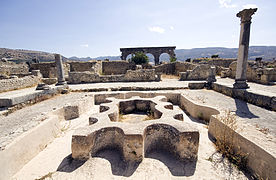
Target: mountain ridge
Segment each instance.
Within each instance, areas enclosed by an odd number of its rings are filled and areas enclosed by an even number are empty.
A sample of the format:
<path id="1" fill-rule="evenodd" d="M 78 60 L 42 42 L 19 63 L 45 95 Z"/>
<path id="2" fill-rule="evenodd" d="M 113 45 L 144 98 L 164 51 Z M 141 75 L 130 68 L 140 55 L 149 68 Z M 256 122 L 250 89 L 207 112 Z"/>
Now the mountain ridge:
<path id="1" fill-rule="evenodd" d="M 179 49 L 175 49 L 175 53 L 178 60 L 185 60 L 189 58 L 193 59 L 196 58 L 209 57 L 215 54 L 219 55 L 219 57 L 224 58 L 237 58 L 238 48 L 214 47 L 207 47 L 205 48 Z M 30 61 L 36 59 L 41 62 L 54 61 L 54 55 L 55 54 L 41 51 L 28 50 L 20 49 L 16 49 L 0 48 L 0 59 L 5 58 L 9 60 L 17 61 L 21 62 L 22 61 Z M 262 57 L 265 60 L 270 61 L 276 59 L 276 46 L 249 46 L 249 53 L 248 60 L 254 60 L 258 57 Z M 108 59 L 111 60 L 120 60 L 120 56 L 101 56 L 93 58 L 91 57 L 81 57 L 73 56 L 68 58 L 63 56 L 64 61 L 72 60 L 77 61 L 100 60 Z M 166 58 L 162 55 L 160 58 L 161 62 L 163 60 L 168 61 L 168 54 Z M 153 59 L 151 56 L 150 58 L 151 62 Z"/>

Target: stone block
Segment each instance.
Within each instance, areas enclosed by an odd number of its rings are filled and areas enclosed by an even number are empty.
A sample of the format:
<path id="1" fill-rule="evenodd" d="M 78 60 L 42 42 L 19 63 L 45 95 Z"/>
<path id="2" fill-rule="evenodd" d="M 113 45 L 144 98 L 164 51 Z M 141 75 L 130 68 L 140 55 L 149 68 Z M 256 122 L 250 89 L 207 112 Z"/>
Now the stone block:
<path id="1" fill-rule="evenodd" d="M 70 105 L 66 105 L 68 106 L 63 107 L 64 111 L 64 116 L 65 120 L 71 120 L 79 117 L 79 115 L 80 117 L 79 106 L 73 105 L 75 106 Z"/>

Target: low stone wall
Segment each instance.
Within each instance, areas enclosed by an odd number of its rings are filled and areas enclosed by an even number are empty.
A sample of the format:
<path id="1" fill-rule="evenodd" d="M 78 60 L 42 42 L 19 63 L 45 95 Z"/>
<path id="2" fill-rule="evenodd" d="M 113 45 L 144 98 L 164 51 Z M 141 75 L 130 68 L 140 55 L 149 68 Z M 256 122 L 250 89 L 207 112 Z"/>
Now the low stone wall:
<path id="1" fill-rule="evenodd" d="M 90 71 L 96 73 L 101 73 L 102 71 L 102 63 L 98 61 L 92 61 L 87 62 L 72 62 L 68 63 L 70 64 L 70 72 L 79 72 Z"/>
<path id="2" fill-rule="evenodd" d="M 196 63 L 203 63 L 208 64 L 212 66 L 218 66 L 226 68 L 228 68 L 232 62 L 237 61 L 237 59 L 231 58 L 232 59 L 220 58 L 207 58 L 209 59 L 203 58 L 199 58 L 201 59 L 195 59 L 191 62 Z"/>
<path id="3" fill-rule="evenodd" d="M 40 82 L 41 78 L 41 76 L 37 76 L 31 75 L 30 76 L 26 76 L 21 78 L 16 78 L 0 80 L 0 92 L 10 91 L 13 90 L 20 89 L 28 87 L 31 87 L 36 85 Z"/>
<path id="4" fill-rule="evenodd" d="M 57 78 L 57 74 L 56 63 L 54 62 L 45 62 L 41 63 L 35 63 L 31 64 L 31 70 L 40 70 L 41 74 L 42 74 L 43 78 Z M 63 63 L 64 71 L 65 76 L 68 76 L 68 72 L 69 72 L 70 65 L 66 63 Z"/>
<path id="5" fill-rule="evenodd" d="M 276 97 L 265 96 L 265 95 L 253 93 L 248 91 L 244 89 L 234 89 L 234 88 L 218 84 L 219 83 L 212 83 L 211 88 L 216 91 L 224 94 L 231 97 L 240 99 L 244 101 L 258 106 L 263 107 L 267 109 L 276 111 Z"/>
<path id="6" fill-rule="evenodd" d="M 134 63 L 130 63 L 127 61 L 123 61 L 119 60 L 121 61 L 102 61 L 102 73 L 105 75 L 113 75 L 124 74 L 128 71 L 126 70 L 134 70 L 136 69 L 136 65 Z"/>
<path id="7" fill-rule="evenodd" d="M 246 155 L 247 161 L 246 167 L 250 172 L 252 174 L 262 179 L 274 179 L 276 176 L 276 161 L 275 156 L 273 156 L 262 148 L 253 142 L 247 139 L 246 137 L 235 131 L 221 121 L 216 117 L 212 116 L 210 120 L 208 131 L 209 136 L 216 139 L 217 140 L 224 141 L 225 143 L 232 144 L 235 151 L 240 153 Z M 229 137 L 230 138 L 225 138 L 225 137 Z"/>
<path id="8" fill-rule="evenodd" d="M 184 62 L 176 62 L 175 65 L 175 75 L 179 75 L 180 72 L 186 72 L 186 71 L 194 69 L 197 65 L 192 63 Z"/>
<path id="9" fill-rule="evenodd" d="M 7 62 L 0 61 L 0 75 L 4 75 L 8 76 L 13 75 L 27 75 L 29 72 L 29 68 L 27 64 L 26 63 L 22 63 L 16 64 L 17 63 L 7 61 Z"/>
<path id="10" fill-rule="evenodd" d="M 276 68 L 259 67 L 257 63 L 252 61 L 247 63 L 247 74 L 246 72 L 247 79 L 248 81 L 255 82 L 263 84 L 274 84 L 272 83 L 276 82 Z M 233 79 L 234 79 L 236 74 L 236 70 L 237 62 L 234 62 L 230 64 L 229 69 L 222 71 L 221 76 L 224 77 L 229 77 Z"/>
<path id="11" fill-rule="evenodd" d="M 216 70 L 214 69 L 212 69 L 210 65 L 206 64 L 201 64 L 203 65 L 199 65 L 194 68 L 194 69 L 186 71 L 187 72 L 182 72 L 178 73 L 180 74 L 180 81 L 191 80 L 207 80 L 208 77 L 212 75 L 215 75 L 215 72 L 212 72 Z"/>
<path id="12" fill-rule="evenodd" d="M 153 69 L 141 69 L 139 70 L 129 70 L 125 73 L 127 74 L 115 75 L 101 75 L 86 71 L 87 72 L 70 72 L 69 75 L 69 82 L 67 82 L 73 84 L 82 83 L 89 83 L 108 82 L 134 82 L 153 81 L 160 81 L 160 76 L 156 75 L 155 70 Z"/>
<path id="13" fill-rule="evenodd" d="M 155 71 L 159 73 L 166 74 L 179 75 L 179 72 L 185 72 L 185 71 L 194 69 L 197 65 L 195 64 L 185 62 L 181 62 L 177 61 L 177 62 L 162 64 L 154 67 Z"/>

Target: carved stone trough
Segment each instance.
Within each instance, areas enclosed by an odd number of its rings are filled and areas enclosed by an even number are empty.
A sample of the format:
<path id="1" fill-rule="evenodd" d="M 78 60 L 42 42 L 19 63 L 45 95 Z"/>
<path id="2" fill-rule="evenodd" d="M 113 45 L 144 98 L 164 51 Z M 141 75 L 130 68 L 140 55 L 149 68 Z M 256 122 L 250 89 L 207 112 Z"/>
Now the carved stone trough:
<path id="1" fill-rule="evenodd" d="M 153 98 L 143 98 L 135 96 L 128 99 L 117 99 L 113 97 L 107 98 L 105 102 L 100 105 L 100 112 L 94 115 L 89 118 L 89 126 L 83 127 L 76 130 L 72 137 L 72 158 L 77 159 L 84 160 L 94 156 L 100 151 L 106 149 L 116 149 L 120 151 L 125 161 L 138 162 L 142 161 L 147 154 L 157 150 L 164 150 L 169 152 L 177 158 L 184 161 L 196 161 L 199 141 L 199 133 L 197 129 L 183 120 L 183 112 L 179 109 L 174 109 L 173 105 L 169 102 L 165 96 L 157 96 Z M 128 114 L 136 112 L 150 112 L 152 119 L 143 121 L 139 121 L 135 123 L 125 122 L 120 121 L 120 116 L 123 114 Z"/>

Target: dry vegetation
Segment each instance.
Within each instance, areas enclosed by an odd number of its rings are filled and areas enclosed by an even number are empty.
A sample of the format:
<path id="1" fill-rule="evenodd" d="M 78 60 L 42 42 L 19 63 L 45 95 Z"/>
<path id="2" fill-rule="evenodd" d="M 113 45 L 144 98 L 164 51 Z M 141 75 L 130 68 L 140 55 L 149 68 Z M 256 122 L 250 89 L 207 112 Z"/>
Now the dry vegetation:
<path id="1" fill-rule="evenodd" d="M 237 124 L 236 115 L 232 113 L 228 110 L 223 114 L 218 117 L 220 121 L 224 123 L 227 127 L 223 127 L 225 128 L 220 131 L 224 132 L 219 135 L 221 136 L 217 138 L 216 145 L 217 151 L 221 153 L 224 157 L 228 158 L 229 161 L 238 167 L 238 169 L 246 171 L 247 163 L 247 157 L 248 155 L 242 152 L 240 148 L 235 148 L 234 143 L 234 134 L 237 129 Z M 228 127 L 232 129 L 233 131 L 229 133 L 226 133 L 226 128 Z"/>

